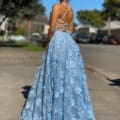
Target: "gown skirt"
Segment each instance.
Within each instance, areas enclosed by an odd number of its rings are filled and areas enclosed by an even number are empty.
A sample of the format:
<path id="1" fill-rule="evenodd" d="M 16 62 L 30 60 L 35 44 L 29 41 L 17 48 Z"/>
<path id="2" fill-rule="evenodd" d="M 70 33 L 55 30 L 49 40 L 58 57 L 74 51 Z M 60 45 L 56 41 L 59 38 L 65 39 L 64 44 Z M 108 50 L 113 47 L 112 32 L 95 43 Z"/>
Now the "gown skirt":
<path id="1" fill-rule="evenodd" d="M 20 116 L 19 120 L 95 120 L 95 118 L 92 105 L 91 100 L 89 93 L 86 75 L 84 68 L 84 64 L 80 51 L 79 47 L 68 32 L 58 31 L 56 30 L 49 44 L 48 48 L 45 52 L 42 58 L 42 64 L 41 62 L 34 76 L 34 81 L 29 92 L 28 97 L 26 100 L 25 105 L 22 110 Z"/>

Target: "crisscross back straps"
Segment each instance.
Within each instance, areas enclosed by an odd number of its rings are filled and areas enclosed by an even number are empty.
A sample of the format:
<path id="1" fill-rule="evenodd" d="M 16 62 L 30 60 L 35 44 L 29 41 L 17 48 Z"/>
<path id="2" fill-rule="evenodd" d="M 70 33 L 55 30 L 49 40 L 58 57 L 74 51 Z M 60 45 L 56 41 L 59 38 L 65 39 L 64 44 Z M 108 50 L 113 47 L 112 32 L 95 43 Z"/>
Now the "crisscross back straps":
<path id="1" fill-rule="evenodd" d="M 61 18 L 58 19 L 63 19 L 70 9 L 70 7 L 68 7 L 68 8 L 64 13 Z"/>

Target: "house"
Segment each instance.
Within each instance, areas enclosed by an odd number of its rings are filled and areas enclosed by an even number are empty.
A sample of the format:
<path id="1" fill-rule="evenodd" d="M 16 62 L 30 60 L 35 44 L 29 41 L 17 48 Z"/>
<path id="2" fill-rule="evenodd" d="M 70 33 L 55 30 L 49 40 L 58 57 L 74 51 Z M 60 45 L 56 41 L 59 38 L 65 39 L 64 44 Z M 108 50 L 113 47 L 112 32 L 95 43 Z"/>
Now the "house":
<path id="1" fill-rule="evenodd" d="M 110 22 L 106 22 L 105 26 L 100 30 L 102 30 L 109 33 L 110 31 L 110 34 L 117 36 L 119 39 L 120 37 L 120 21 L 112 21 L 109 23 Z"/>
<path id="2" fill-rule="evenodd" d="M 46 16 L 44 15 L 38 15 L 33 18 L 34 19 L 29 20 L 23 19 L 25 20 L 18 19 L 16 22 L 16 26 L 17 28 L 21 28 L 24 29 L 25 33 L 25 35 L 28 39 L 29 40 L 30 40 L 33 34 L 47 34 L 48 30 L 48 20 Z"/>
<path id="3" fill-rule="evenodd" d="M 47 33 L 48 25 L 48 20 L 46 16 L 37 15 L 32 21 L 32 32 L 37 32 L 45 34 Z"/>

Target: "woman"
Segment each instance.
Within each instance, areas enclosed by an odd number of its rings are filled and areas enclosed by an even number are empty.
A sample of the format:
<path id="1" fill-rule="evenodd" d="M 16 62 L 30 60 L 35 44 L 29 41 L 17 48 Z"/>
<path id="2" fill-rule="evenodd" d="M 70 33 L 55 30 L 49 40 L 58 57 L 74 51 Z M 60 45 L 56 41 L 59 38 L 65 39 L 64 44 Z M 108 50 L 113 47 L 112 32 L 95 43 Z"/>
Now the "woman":
<path id="1" fill-rule="evenodd" d="M 84 64 L 80 53 L 79 48 L 73 39 L 72 40 L 71 34 L 73 30 L 73 14 L 72 10 L 69 6 L 68 4 L 68 0 L 60 0 L 60 3 L 53 6 L 50 22 L 50 27 L 48 35 L 48 44 L 46 52 L 42 60 L 42 63 L 39 68 L 35 76 L 35 81 L 30 90 L 25 106 L 22 111 L 21 113 L 20 120 L 95 120 L 89 95 L 88 90 L 85 72 L 84 71 Z"/>

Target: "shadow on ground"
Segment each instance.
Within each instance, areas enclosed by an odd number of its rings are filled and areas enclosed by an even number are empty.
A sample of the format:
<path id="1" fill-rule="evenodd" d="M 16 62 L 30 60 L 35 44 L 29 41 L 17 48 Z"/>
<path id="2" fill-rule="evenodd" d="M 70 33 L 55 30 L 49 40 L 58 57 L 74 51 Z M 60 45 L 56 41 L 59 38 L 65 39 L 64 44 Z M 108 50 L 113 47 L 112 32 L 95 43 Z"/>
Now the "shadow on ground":
<path id="1" fill-rule="evenodd" d="M 26 45 L 20 44 L 16 44 L 15 41 L 0 41 L 0 46 L 5 47 L 22 47 Z"/>
<path id="2" fill-rule="evenodd" d="M 116 86 L 120 87 L 120 78 L 116 79 L 106 79 L 110 82 L 109 85 L 112 86 Z"/>
<path id="3" fill-rule="evenodd" d="M 29 92 L 31 88 L 31 86 L 23 86 L 22 89 L 23 89 L 22 93 L 25 99 L 27 99 Z"/>
<path id="4" fill-rule="evenodd" d="M 25 100 L 25 101 L 22 108 L 21 112 L 21 114 L 26 104 L 29 93 L 29 92 L 31 88 L 31 86 L 23 86 L 22 89 L 23 89 L 22 94 Z"/>

